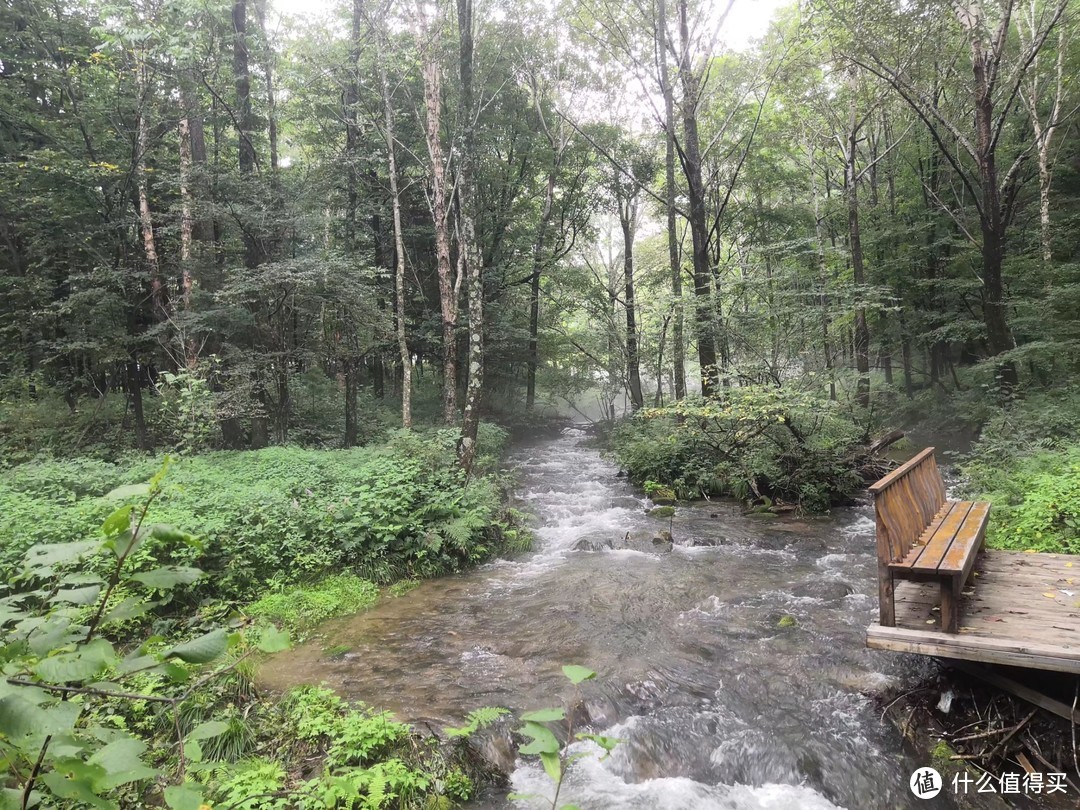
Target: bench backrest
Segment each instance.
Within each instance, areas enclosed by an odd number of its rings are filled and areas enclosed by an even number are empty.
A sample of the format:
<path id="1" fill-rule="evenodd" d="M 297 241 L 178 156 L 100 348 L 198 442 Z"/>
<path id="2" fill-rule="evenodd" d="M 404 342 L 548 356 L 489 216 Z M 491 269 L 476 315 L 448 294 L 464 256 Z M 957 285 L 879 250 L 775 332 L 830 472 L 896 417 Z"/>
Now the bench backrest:
<path id="1" fill-rule="evenodd" d="M 929 525 L 946 500 L 945 487 L 934 458 L 934 448 L 930 446 L 868 488 L 874 497 L 877 527 L 878 555 L 885 562 L 897 562 L 906 556 L 912 545 Z"/>

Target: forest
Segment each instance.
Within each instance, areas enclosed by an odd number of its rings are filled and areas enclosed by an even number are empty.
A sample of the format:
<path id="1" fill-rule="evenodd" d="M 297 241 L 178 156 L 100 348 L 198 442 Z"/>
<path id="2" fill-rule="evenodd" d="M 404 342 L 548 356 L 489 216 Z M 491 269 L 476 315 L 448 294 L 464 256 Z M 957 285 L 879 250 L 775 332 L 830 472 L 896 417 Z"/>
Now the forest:
<path id="1" fill-rule="evenodd" d="M 7 0 L 0 5 L 0 470 L 0 667 L 0 756 L 7 770 L 0 807 L 355 808 L 459 806 L 498 781 L 468 742 L 503 712 L 483 704 L 438 736 L 312 682 L 279 695 L 259 687 L 257 662 L 316 637 L 321 622 L 401 599 L 428 581 L 543 546 L 545 526 L 516 492 L 529 465 L 507 463 L 525 437 L 587 424 L 597 451 L 652 503 L 718 502 L 785 520 L 846 510 L 888 466 L 887 449 L 927 435 L 951 449 L 958 490 L 991 501 L 990 546 L 1080 555 L 1080 5 L 1074 0 L 557 0 L 354 0 L 305 6 L 268 0 Z M 565 714 L 545 709 L 525 716 L 523 756 L 537 755 L 556 792 L 541 805 L 555 807 L 576 755 L 547 728 Z M 597 675 L 568 657 L 564 674 L 576 691 Z M 617 741 L 594 727 L 578 736 L 610 754 Z"/>

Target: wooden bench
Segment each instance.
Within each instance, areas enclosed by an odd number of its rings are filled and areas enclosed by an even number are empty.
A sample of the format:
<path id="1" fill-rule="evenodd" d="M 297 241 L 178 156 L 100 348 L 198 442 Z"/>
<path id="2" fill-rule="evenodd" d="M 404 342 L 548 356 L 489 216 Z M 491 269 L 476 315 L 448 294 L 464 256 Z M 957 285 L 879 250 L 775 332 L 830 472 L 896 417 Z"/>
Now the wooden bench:
<path id="1" fill-rule="evenodd" d="M 941 593 L 941 629 L 952 634 L 958 631 L 958 604 L 961 591 L 970 573 L 977 555 L 983 546 L 990 503 L 947 500 L 944 485 L 931 446 L 869 487 L 875 503 L 879 588 L 880 626 L 895 627 L 894 582 L 897 578 L 940 583 Z"/>

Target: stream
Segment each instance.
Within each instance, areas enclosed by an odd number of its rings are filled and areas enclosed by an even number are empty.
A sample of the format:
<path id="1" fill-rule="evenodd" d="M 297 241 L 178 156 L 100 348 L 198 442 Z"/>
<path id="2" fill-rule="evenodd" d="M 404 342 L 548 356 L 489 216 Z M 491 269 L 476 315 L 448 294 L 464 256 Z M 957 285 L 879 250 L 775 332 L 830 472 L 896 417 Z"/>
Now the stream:
<path id="1" fill-rule="evenodd" d="M 646 808 L 650 810 L 925 807 L 908 789 L 909 775 L 922 764 L 905 753 L 901 738 L 868 695 L 916 678 L 911 659 L 864 649 L 863 634 L 876 609 L 874 526 L 870 505 L 838 509 L 824 519 L 748 515 L 731 500 L 680 507 L 670 520 L 646 516 L 648 501 L 587 443 L 585 433 L 571 427 L 560 436 L 517 445 L 510 462 L 519 470 L 518 506 L 536 516 L 534 551 L 459 575 L 426 582 L 402 597 L 386 599 L 370 611 L 325 624 L 320 637 L 266 663 L 260 678 L 272 689 L 324 681 L 345 696 L 387 708 L 409 722 L 460 725 L 470 709 L 494 705 L 517 711 L 575 703 L 575 691 L 561 674 L 561 664 L 579 663 L 599 673 L 581 689 L 589 726 L 623 742 L 602 762 L 591 743 L 575 744 L 587 755 L 574 764 L 559 799 L 586 808 Z M 512 776 L 514 791 L 551 793 L 539 764 L 517 761 Z M 653 545 L 654 533 L 670 529 L 676 544 Z M 332 659 L 323 650 L 333 645 L 350 645 L 351 653 Z M 479 808 L 510 807 L 508 799 L 488 796 Z M 582 541 L 601 550 L 574 550 Z M 932 806 L 949 806 L 944 792 Z"/>

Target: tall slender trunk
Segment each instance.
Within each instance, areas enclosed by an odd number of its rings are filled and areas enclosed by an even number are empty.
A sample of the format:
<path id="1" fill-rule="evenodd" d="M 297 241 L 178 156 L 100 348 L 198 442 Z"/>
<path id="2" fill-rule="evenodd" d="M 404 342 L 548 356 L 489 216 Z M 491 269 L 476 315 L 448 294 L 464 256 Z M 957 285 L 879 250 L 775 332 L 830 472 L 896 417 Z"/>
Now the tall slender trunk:
<path id="1" fill-rule="evenodd" d="M 856 401 L 862 408 L 868 408 L 870 403 L 869 350 L 870 339 L 865 306 L 861 303 L 865 297 L 866 278 L 860 228 L 858 190 L 858 177 L 856 169 L 859 124 L 857 114 L 855 74 L 852 70 L 848 140 L 845 157 L 845 180 L 848 214 L 848 226 L 849 248 L 856 294 L 860 302 L 855 311 L 854 350 L 857 373 Z"/>
<path id="2" fill-rule="evenodd" d="M 815 222 L 816 252 L 816 262 L 818 274 L 821 337 L 825 368 L 829 379 L 831 401 L 836 399 L 836 386 L 832 371 L 833 367 L 832 350 L 829 331 L 830 325 L 828 287 L 828 274 L 824 243 L 824 231 L 819 188 L 817 182 L 815 163 L 815 148 L 811 143 L 809 150 L 811 192 Z"/>
<path id="3" fill-rule="evenodd" d="M 458 190 L 461 223 L 458 249 L 464 257 L 467 282 L 469 320 L 468 379 L 462 429 L 458 450 L 459 461 L 466 472 L 471 472 L 476 452 L 484 369 L 483 323 L 484 315 L 484 296 L 483 265 L 475 230 L 475 115 L 473 89 L 473 0 L 457 0 L 459 38 L 459 67 L 460 85 Z"/>
<path id="4" fill-rule="evenodd" d="M 974 81 L 973 86 L 976 166 L 980 180 L 981 200 L 980 227 L 982 238 L 982 264 L 984 293 L 983 312 L 989 350 L 995 357 L 1013 348 L 1013 338 L 1008 324 L 1002 273 L 1006 249 L 1005 232 L 1007 225 L 1003 210 L 996 158 L 997 139 L 994 134 L 995 108 L 990 72 L 994 54 L 985 53 L 982 27 L 984 12 L 978 0 L 970 0 L 967 6 L 958 9 L 958 17 L 968 32 Z M 998 374 L 1002 390 L 1008 392 L 1017 384 L 1017 370 L 1013 361 L 999 363 Z"/>
<path id="5" fill-rule="evenodd" d="M 527 368 L 526 409 L 530 410 L 534 407 L 536 390 L 536 376 L 539 365 L 539 348 L 538 344 L 540 284 L 543 268 L 544 250 L 546 235 L 553 209 L 556 175 L 559 159 L 558 151 L 553 159 L 553 164 L 548 174 L 540 220 L 537 226 L 533 247 L 533 270 L 530 280 L 530 311 Z"/>
<path id="6" fill-rule="evenodd" d="M 435 39 L 441 27 L 436 23 L 434 34 L 429 34 L 425 20 L 420 20 L 425 42 L 422 68 L 426 118 L 425 136 L 430 166 L 430 177 L 432 190 L 431 205 L 435 239 L 442 333 L 442 389 L 443 421 L 449 425 L 455 424 L 457 417 L 457 377 L 456 332 L 458 312 L 459 283 L 453 278 L 448 217 L 446 169 L 441 138 L 441 115 L 442 107 L 441 84 L 441 67 L 434 49 Z M 422 8 L 418 13 L 423 16 Z"/>
<path id="7" fill-rule="evenodd" d="M 407 342 L 405 315 L 405 256 L 402 226 L 401 207 L 397 169 L 393 106 L 391 92 L 382 50 L 380 33 L 375 38 L 381 43 L 376 57 L 382 94 L 384 118 L 383 127 L 387 153 L 387 162 L 391 197 L 395 254 L 395 296 L 396 334 L 400 358 L 401 380 L 401 407 L 403 428 L 412 428 L 411 398 L 412 370 L 411 354 Z"/>
<path id="8" fill-rule="evenodd" d="M 639 410 L 644 404 L 640 370 L 636 316 L 633 250 L 636 209 L 633 199 L 620 202 L 619 210 L 623 244 L 624 303 L 626 314 L 626 349 L 627 377 L 632 410 Z"/>
<path id="9" fill-rule="evenodd" d="M 165 286 L 160 270 L 160 264 L 153 227 L 152 212 L 149 199 L 148 176 L 146 158 L 149 151 L 149 128 L 146 109 L 149 103 L 148 71 L 144 61 L 140 59 L 137 69 L 138 83 L 138 108 L 136 122 L 136 148 L 135 163 L 139 222 L 146 261 L 150 276 L 152 302 L 156 319 L 164 320 L 168 317 Z"/>
<path id="10" fill-rule="evenodd" d="M 692 239 L 692 258 L 695 288 L 695 323 L 703 397 L 711 397 L 715 391 L 717 378 L 717 360 L 711 300 L 711 279 L 708 230 L 706 222 L 705 195 L 697 117 L 697 107 L 701 91 L 701 76 L 691 63 L 688 0 L 677 0 L 681 42 L 680 74 L 684 90 L 682 104 L 683 130 L 683 168 L 687 179 L 689 210 L 689 222 Z"/>
<path id="11" fill-rule="evenodd" d="M 668 45 L 666 0 L 657 0 L 657 57 L 659 62 L 661 87 L 664 100 L 665 118 L 665 205 L 668 255 L 674 306 L 672 329 L 673 380 L 675 399 L 680 400 L 686 396 L 685 365 L 684 314 L 682 298 L 682 278 L 679 243 L 676 223 L 675 186 L 675 125 L 673 92 L 667 58 Z"/>

